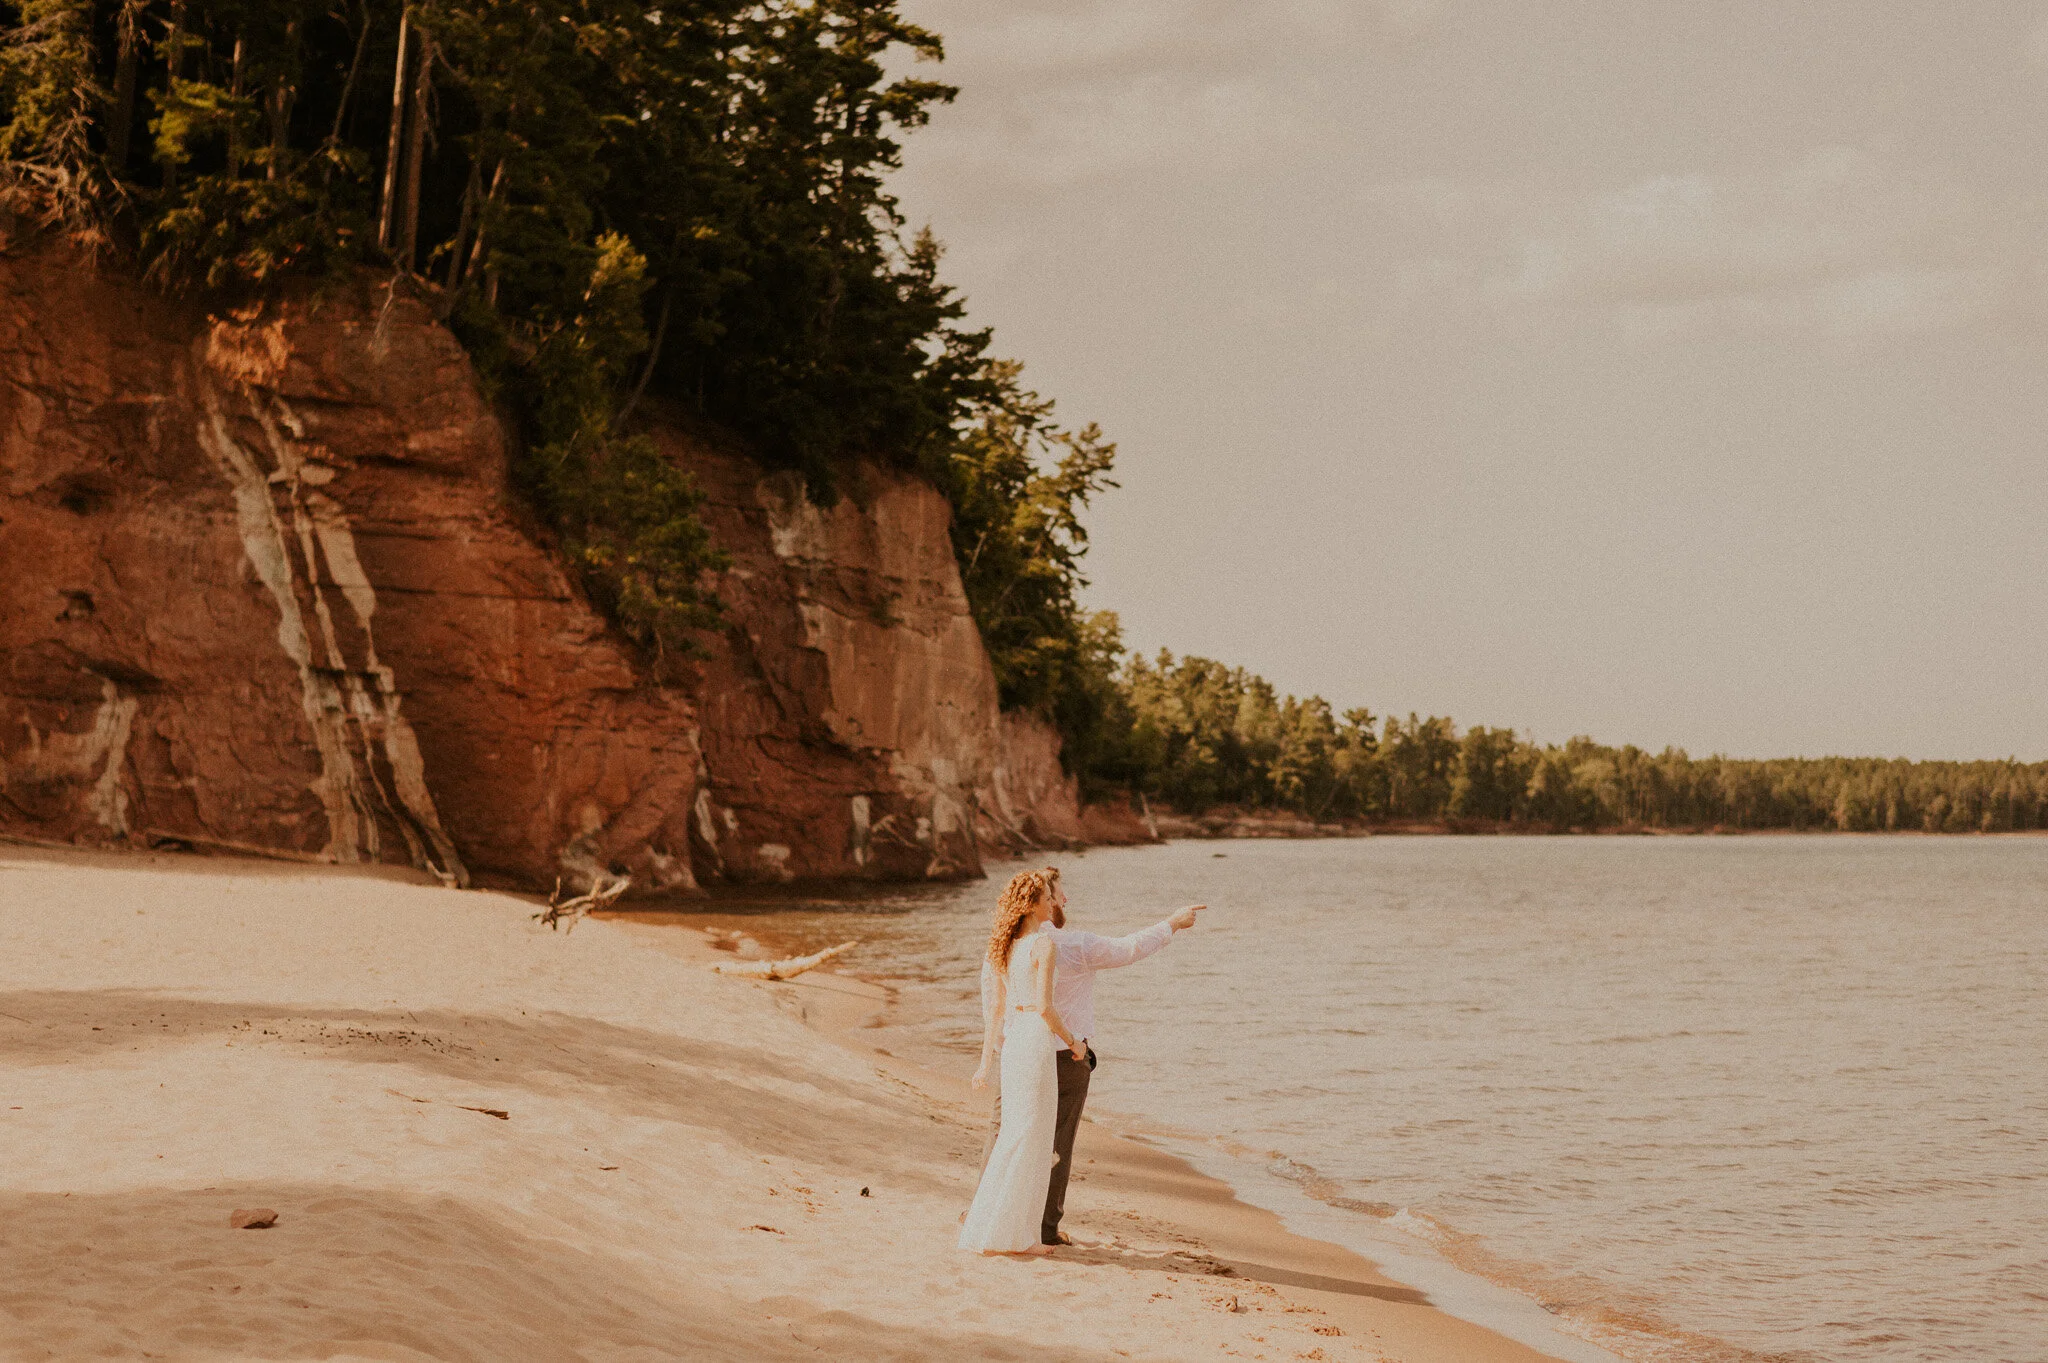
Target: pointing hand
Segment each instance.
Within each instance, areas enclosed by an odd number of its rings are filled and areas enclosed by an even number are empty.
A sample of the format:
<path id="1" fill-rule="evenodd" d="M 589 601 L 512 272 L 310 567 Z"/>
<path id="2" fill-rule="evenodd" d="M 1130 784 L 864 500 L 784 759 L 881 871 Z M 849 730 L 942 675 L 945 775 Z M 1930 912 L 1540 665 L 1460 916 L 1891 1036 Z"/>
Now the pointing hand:
<path id="1" fill-rule="evenodd" d="M 1196 922 L 1196 914 L 1208 906 L 1197 904 L 1184 907 L 1172 915 L 1168 921 L 1176 931 L 1192 928 Z"/>

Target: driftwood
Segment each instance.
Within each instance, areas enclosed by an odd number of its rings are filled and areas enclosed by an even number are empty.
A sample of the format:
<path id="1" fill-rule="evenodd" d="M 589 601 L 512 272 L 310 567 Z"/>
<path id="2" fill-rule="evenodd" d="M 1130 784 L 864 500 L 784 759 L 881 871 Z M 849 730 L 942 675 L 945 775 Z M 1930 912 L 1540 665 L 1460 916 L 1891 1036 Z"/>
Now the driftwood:
<path id="1" fill-rule="evenodd" d="M 634 881 L 629 875 L 613 878 L 598 877 L 590 892 L 565 900 L 561 899 L 561 881 L 558 877 L 547 909 L 530 917 L 554 929 L 561 925 L 564 931 L 572 931 L 576 921 L 586 912 L 607 908 L 628 890 Z"/>
<path id="2" fill-rule="evenodd" d="M 714 970 L 721 974 L 770 980 L 787 980 L 826 963 L 860 945 L 857 940 L 846 942 L 807 956 L 774 961 L 742 962 L 715 965 Z"/>

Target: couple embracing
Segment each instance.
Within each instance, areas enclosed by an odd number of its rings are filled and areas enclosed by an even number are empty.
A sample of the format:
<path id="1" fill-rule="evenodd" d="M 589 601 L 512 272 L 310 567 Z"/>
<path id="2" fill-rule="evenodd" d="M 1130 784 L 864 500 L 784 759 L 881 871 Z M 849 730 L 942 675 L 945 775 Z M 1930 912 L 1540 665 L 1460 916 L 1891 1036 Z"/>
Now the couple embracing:
<path id="1" fill-rule="evenodd" d="M 989 948 L 980 972 L 985 1040 L 973 1087 L 986 1088 L 992 1063 L 1001 1064 L 994 1133 L 976 1195 L 963 1220 L 958 1247 L 988 1254 L 1043 1254 L 1070 1240 L 1059 1230 L 1077 1130 L 1096 1058 L 1088 1042 L 1094 1030 L 1093 981 L 1096 971 L 1128 965 L 1158 951 L 1176 932 L 1193 926 L 1200 905 L 1185 907 L 1166 920 L 1129 936 L 1113 939 L 1066 927 L 1065 900 L 1055 867 L 1016 874 L 1003 892 L 996 908 Z"/>

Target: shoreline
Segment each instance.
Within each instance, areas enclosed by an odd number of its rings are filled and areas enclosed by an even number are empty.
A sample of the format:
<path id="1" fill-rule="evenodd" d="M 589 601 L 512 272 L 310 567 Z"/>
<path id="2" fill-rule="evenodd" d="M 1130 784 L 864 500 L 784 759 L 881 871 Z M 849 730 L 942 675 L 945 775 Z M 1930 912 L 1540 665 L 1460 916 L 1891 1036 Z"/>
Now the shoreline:
<path id="1" fill-rule="evenodd" d="M 693 887 L 628 893 L 622 912 L 653 913 L 671 911 L 669 905 L 714 906 L 724 899 L 755 900 L 785 896 L 799 899 L 854 889 L 879 894 L 960 881 L 1000 879 L 1009 867 L 1031 864 L 1046 856 L 1081 855 L 1097 850 L 1194 842 L 1360 840 L 1385 837 L 1504 837 L 1538 839 L 1682 838 L 1689 839 L 1809 837 L 1852 839 L 2002 840 L 2048 838 L 2048 829 L 1946 833 L 1912 829 L 1878 830 L 1642 826 L 1554 829 L 1512 824 L 1402 822 L 1343 825 L 1233 815 L 1226 819 L 1158 816 L 1167 827 L 1157 838 L 1081 840 L 992 854 L 979 875 L 906 879 L 774 879 L 721 881 Z M 0 831 L 0 859 L 12 848 L 21 852 L 113 858 L 122 865 L 164 858 L 219 867 L 268 864 L 282 873 L 290 869 L 393 878 L 424 885 L 440 883 L 428 873 L 394 863 L 368 862 L 343 863 L 308 854 L 247 844 L 178 838 L 157 845 L 81 844 Z M 467 887 L 475 891 L 545 902 L 544 890 L 487 882 Z M 678 912 L 717 911 L 691 907 Z"/>
<path id="2" fill-rule="evenodd" d="M 0 1354 L 10 1358 L 325 1358 L 348 1360 L 781 1358 L 1175 1360 L 1198 1356 L 1410 1363 L 1532 1363 L 1550 1356 L 1443 1313 L 1348 1250 L 1298 1236 L 1177 1160 L 1139 1142 L 1089 1138 L 1073 1216 L 1082 1252 L 1020 1262 L 962 1255 L 951 1246 L 982 1124 L 930 1077 L 826 1037 L 810 1018 L 847 976 L 777 985 L 718 977 L 706 967 L 722 956 L 699 934 L 591 919 L 565 934 L 538 926 L 532 899 L 429 885 L 419 873 L 187 856 L 7 848 L 0 856 L 0 1122 L 13 1158 L 0 1184 Z M 230 1212 L 256 1207 L 279 1214 L 270 1229 L 231 1229 Z M 878 986 L 858 986 L 852 1008 L 870 1010 Z"/>
<path id="3" fill-rule="evenodd" d="M 1262 1198 L 1247 1195 L 1243 1152 L 1099 1104 L 1083 1121 L 1067 1227 L 1077 1235 L 1116 1237 L 1125 1228 L 1112 1216 L 1089 1218 L 1082 1184 L 1100 1182 L 1102 1193 L 1130 1201 L 1143 1217 L 1169 1228 L 1168 1239 L 1197 1241 L 1237 1278 L 1310 1289 L 1312 1301 L 1350 1329 L 1362 1329 L 1401 1358 L 1434 1358 L 1442 1323 L 1389 1322 L 1384 1312 L 1356 1312 L 1342 1297 L 1362 1297 L 1439 1312 L 1479 1333 L 1461 1340 L 1454 1359 L 1491 1359 L 1502 1340 L 1556 1363 L 1622 1363 L 1618 1356 L 1586 1336 L 1567 1330 L 1530 1297 L 1451 1262 L 1435 1248 L 1376 1226 L 1275 1177 Z M 775 986 L 801 1002 L 799 1017 L 824 1037 L 864 1056 L 876 1058 L 887 1073 L 917 1088 L 972 1128 L 981 1127 L 988 1099 L 974 1093 L 960 1075 L 935 1067 L 945 1056 L 910 1056 L 873 1044 L 901 1003 L 902 980 L 847 972 L 842 967 L 815 970 Z M 691 914 L 612 909 L 603 913 L 658 946 L 678 930 L 708 939 L 721 956 L 741 948 L 777 959 L 815 946 L 803 935 L 696 925 Z M 1325 1222 L 1317 1231 L 1296 1229 L 1295 1222 Z"/>
<path id="4" fill-rule="evenodd" d="M 1397 836 L 1438 837 L 1617 838 L 1660 837 L 1685 838 L 1770 837 L 1802 836 L 1955 839 L 2048 837 L 2048 829 L 2026 829 L 1990 831 L 1933 832 L 1915 827 L 1884 830 L 1776 827 L 1748 828 L 1726 825 L 1663 825 L 1632 824 L 1571 827 L 1475 819 L 1318 822 L 1295 815 L 1225 807 L 1203 814 L 1153 813 L 1158 843 L 1194 841 L 1358 839 Z M 1082 848 L 1129 844 L 1083 843 Z"/>
<path id="5" fill-rule="evenodd" d="M 1568 1361 L 1528 1340 L 1504 1335 L 1487 1323 L 1447 1311 L 1422 1290 L 1386 1274 L 1377 1262 L 1339 1241 L 1294 1231 L 1280 1212 L 1246 1200 L 1232 1183 L 1171 1148 L 1176 1140 L 1123 1113 L 1084 1116 L 1067 1218 L 1077 1248 L 1058 1255 L 1063 1261 L 1158 1269 L 1162 1255 L 1125 1243 L 1133 1228 L 1192 1249 L 1191 1261 L 1206 1267 L 1221 1292 L 1240 1282 L 1279 1290 L 1291 1312 L 1306 1307 L 1328 1314 L 1347 1334 L 1364 1336 L 1402 1362 L 1440 1359 L 1471 1363 L 1514 1359 Z M 804 1023 L 836 1044 L 879 1060 L 882 1071 L 920 1090 L 971 1130 L 984 1130 L 986 1103 L 959 1077 L 869 1043 L 866 1033 L 897 1004 L 890 983 L 819 969 L 777 986 L 804 999 Z M 1614 1356 L 1585 1341 L 1566 1335 L 1559 1343 L 1582 1346 L 1586 1358 Z M 676 928 L 646 924 L 642 932 L 673 932 Z"/>
<path id="6" fill-rule="evenodd" d="M 1266 1210 L 1287 1232 L 1352 1252 L 1383 1278 L 1423 1289 L 1437 1307 L 1554 1356 L 1611 1360 L 1695 1349 L 1732 1359 L 1760 1356 L 1667 1318 L 1653 1300 L 1606 1294 L 1584 1280 L 1538 1262 L 1504 1259 L 1470 1234 L 1394 1204 L 1353 1201 L 1294 1150 L 1246 1146 L 1235 1140 L 1165 1125 L 1142 1110 L 1118 1106 L 1114 1089 L 1097 1086 L 1083 1130 L 1084 1149 L 1095 1133 L 1144 1145 L 1192 1176 L 1208 1178 L 1235 1200 Z M 949 987 L 954 968 L 935 976 L 889 945 L 890 929 L 862 922 L 860 886 L 853 886 L 844 900 L 801 894 L 738 895 L 742 902 L 677 904 L 665 909 L 615 908 L 607 916 L 643 923 L 649 933 L 701 932 L 726 958 L 791 958 L 852 937 L 871 937 L 886 959 L 866 967 L 855 957 L 832 967 L 867 990 L 865 1012 L 851 1020 L 812 1017 L 813 1025 L 863 1052 L 888 1057 L 925 1088 L 963 1114 L 979 1101 L 963 1083 L 972 1059 L 965 1034 L 945 1031 L 948 1016 L 961 1026 L 972 1001 Z M 831 977 L 821 970 L 784 986 L 794 993 Z M 835 923 L 833 909 L 855 909 L 853 922 Z M 930 934 L 911 929 L 914 941 Z"/>

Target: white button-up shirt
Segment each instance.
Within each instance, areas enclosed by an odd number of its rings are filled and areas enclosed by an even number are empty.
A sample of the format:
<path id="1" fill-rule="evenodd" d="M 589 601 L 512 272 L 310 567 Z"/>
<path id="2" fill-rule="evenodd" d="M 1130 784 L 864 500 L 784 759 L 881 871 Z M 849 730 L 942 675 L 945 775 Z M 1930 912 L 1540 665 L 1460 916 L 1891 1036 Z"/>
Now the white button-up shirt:
<path id="1" fill-rule="evenodd" d="M 1085 1042 L 1095 1034 L 1094 981 L 1097 971 L 1127 966 L 1158 952 L 1175 934 L 1170 921 L 1162 921 L 1135 933 L 1113 939 L 1080 929 L 1046 929 L 1055 941 L 1056 961 L 1053 990 L 1053 1005 L 1072 1035 Z"/>
<path id="2" fill-rule="evenodd" d="M 1164 920 L 1130 935 L 1111 939 L 1081 929 L 1056 929 L 1047 924 L 1037 930 L 1053 937 L 1056 955 L 1052 1004 L 1071 1035 L 1086 1043 L 1095 1033 L 1094 1002 L 1094 975 L 1100 970 L 1128 966 L 1157 952 L 1175 935 L 1171 920 Z M 984 958 L 981 974 L 981 989 L 985 1019 L 994 1011 L 997 974 L 994 965 Z M 1052 1038 L 1053 1047 L 1064 1048 L 1056 1036 Z M 1007 1001 L 1011 1008 L 1018 1006 L 1016 999 Z M 1018 949 L 1022 949 L 1025 941 L 1019 938 Z"/>

